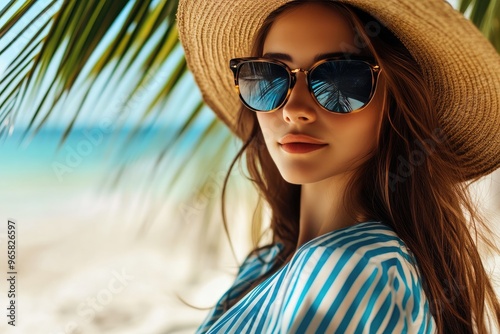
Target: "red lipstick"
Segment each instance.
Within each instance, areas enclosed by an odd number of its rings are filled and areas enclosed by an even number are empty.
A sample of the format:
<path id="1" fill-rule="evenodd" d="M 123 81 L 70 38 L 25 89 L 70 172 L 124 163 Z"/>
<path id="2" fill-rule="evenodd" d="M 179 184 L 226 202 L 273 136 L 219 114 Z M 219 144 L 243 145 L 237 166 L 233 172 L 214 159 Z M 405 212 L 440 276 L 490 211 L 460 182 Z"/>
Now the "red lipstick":
<path id="1" fill-rule="evenodd" d="M 279 141 L 280 147 L 285 151 L 289 153 L 306 153 L 320 149 L 328 145 L 320 140 L 316 138 L 305 135 L 299 134 L 287 134 Z"/>

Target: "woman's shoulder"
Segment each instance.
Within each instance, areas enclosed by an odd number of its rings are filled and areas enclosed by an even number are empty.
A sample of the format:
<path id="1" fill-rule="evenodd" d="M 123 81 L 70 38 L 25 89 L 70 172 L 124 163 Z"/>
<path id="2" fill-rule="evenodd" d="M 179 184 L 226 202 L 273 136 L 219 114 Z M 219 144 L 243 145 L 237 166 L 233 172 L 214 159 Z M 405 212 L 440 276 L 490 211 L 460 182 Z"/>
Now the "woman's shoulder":
<path id="1" fill-rule="evenodd" d="M 305 244 L 299 249 L 291 260 L 288 269 L 290 277 L 297 276 L 293 273 L 300 273 L 301 281 L 321 286 L 329 281 L 343 282 L 349 286 L 355 279 L 358 283 L 367 282 L 372 282 L 375 277 L 389 286 L 397 288 L 402 284 L 407 292 L 411 293 L 416 292 L 421 293 L 423 286 L 423 280 L 415 257 L 402 240 L 389 226 L 379 222 L 366 222 L 325 234 L 312 240 Z"/>
<path id="2" fill-rule="evenodd" d="M 299 332 L 312 331 L 310 317 L 321 317 L 321 332 L 328 332 L 334 328 L 343 328 L 342 332 L 356 332 L 365 328 L 377 328 L 386 332 L 432 332 L 434 327 L 420 273 L 411 253 L 403 242 L 391 228 L 381 223 L 367 222 L 325 234 L 303 245 L 291 260 L 285 279 L 282 284 L 284 288 L 281 297 L 285 304 L 293 307 L 283 307 L 282 319 L 287 319 L 284 324 L 286 331 Z"/>
<path id="3" fill-rule="evenodd" d="M 373 262 L 384 264 L 389 260 L 396 260 L 413 265 L 417 265 L 412 253 L 401 239 L 392 228 L 381 222 L 364 222 L 327 233 L 312 240 L 302 246 L 297 252 L 295 258 L 302 258 L 307 257 L 313 260 L 319 255 L 323 253 L 323 258 L 334 253 L 342 258 L 353 257 L 360 258 L 367 262 Z"/>
<path id="4" fill-rule="evenodd" d="M 325 261 L 341 262 L 345 266 L 351 264 L 355 260 L 366 265 L 375 265 L 384 267 L 397 266 L 403 264 L 407 267 L 417 268 L 416 261 L 412 253 L 392 228 L 381 222 L 370 221 L 361 223 L 327 233 L 315 238 L 301 246 L 291 260 L 289 267 L 301 269 L 306 265 L 325 265 Z M 239 270 L 238 276 L 248 279 L 257 277 L 264 274 L 273 266 L 283 247 L 282 243 L 275 243 L 253 251 L 246 257 Z"/>
<path id="5" fill-rule="evenodd" d="M 282 243 L 275 243 L 256 249 L 249 253 L 239 268 L 238 277 L 245 277 L 247 280 L 252 278 L 256 278 L 266 273 L 274 264 L 283 247 Z"/>

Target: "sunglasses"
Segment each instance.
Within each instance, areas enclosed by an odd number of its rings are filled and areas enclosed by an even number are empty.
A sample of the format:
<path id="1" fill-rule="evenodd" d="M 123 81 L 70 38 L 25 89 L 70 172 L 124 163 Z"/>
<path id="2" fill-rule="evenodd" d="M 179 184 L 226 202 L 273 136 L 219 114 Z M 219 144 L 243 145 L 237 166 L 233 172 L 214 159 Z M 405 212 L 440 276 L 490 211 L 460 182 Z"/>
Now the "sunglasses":
<path id="1" fill-rule="evenodd" d="M 364 108 L 371 100 L 374 94 L 378 75 L 382 69 L 374 63 L 374 58 L 348 57 L 341 57 L 329 58 L 318 61 L 309 70 L 299 69 L 291 69 L 281 61 L 265 58 L 248 57 L 230 59 L 230 68 L 233 72 L 235 84 L 241 100 L 246 107 L 257 112 L 271 112 L 281 108 L 285 105 L 297 80 L 296 76 L 298 72 L 304 72 L 309 90 L 315 101 L 326 111 L 336 113 L 348 113 L 357 112 Z"/>

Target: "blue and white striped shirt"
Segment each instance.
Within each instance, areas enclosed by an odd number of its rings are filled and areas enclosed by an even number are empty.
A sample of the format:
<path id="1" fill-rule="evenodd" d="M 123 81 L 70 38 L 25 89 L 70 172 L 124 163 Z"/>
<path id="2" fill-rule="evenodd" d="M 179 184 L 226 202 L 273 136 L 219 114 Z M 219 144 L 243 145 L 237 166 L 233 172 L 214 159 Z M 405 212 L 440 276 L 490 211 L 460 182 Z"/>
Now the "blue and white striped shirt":
<path id="1" fill-rule="evenodd" d="M 365 222 L 322 235 L 302 245 L 289 262 L 270 277 L 258 285 L 224 314 L 222 307 L 226 294 L 222 297 L 198 329 L 197 333 L 434 333 L 436 326 L 429 309 L 429 304 L 423 289 L 421 277 L 414 257 L 402 241 L 391 228 L 379 222 Z M 258 254 L 267 263 L 262 263 L 255 254 L 248 257 L 242 265 L 233 286 L 232 295 L 240 293 L 246 284 L 267 273 L 283 245 L 278 244 Z"/>

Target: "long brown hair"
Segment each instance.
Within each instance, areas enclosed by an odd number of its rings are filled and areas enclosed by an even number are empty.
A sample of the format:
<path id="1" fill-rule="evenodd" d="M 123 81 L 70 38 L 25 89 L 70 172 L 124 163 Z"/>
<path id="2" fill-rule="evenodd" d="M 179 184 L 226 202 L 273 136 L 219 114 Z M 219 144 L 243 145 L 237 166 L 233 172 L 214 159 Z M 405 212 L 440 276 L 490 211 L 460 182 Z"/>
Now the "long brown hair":
<path id="1" fill-rule="evenodd" d="M 439 333 L 488 333 L 488 307 L 494 324 L 500 326 L 500 305 L 482 262 L 477 245 L 481 242 L 498 253 L 494 244 L 486 236 L 494 236 L 469 196 L 469 183 L 465 183 L 463 166 L 441 129 L 435 111 L 433 97 L 418 65 L 409 52 L 391 32 L 367 13 L 353 7 L 336 2 L 314 0 L 333 7 L 348 19 L 360 38 L 358 46 L 373 55 L 383 70 L 386 83 L 386 99 L 385 114 L 377 147 L 372 157 L 359 168 L 347 187 L 344 198 L 346 209 L 354 216 L 358 214 L 371 220 L 382 221 L 392 227 L 413 253 L 423 277 L 423 284 Z M 271 270 L 256 281 L 250 282 L 244 292 L 234 296 L 228 291 L 226 309 L 233 305 L 255 286 L 267 278 L 290 260 L 297 246 L 299 227 L 300 185 L 289 184 L 283 179 L 268 152 L 254 112 L 241 106 L 238 122 L 241 132 L 245 133 L 242 147 L 235 158 L 227 175 L 223 190 L 223 217 L 226 185 L 231 169 L 240 158 L 245 157 L 248 176 L 271 209 L 270 227 L 273 237 L 271 244 L 261 247 L 255 246 L 252 255 L 279 242 L 284 246 Z M 274 21 L 284 12 L 301 5 L 305 1 L 292 1 L 277 9 L 265 20 L 254 41 L 253 56 L 261 56 L 265 38 Z M 362 204 L 355 207 L 351 203 Z"/>

